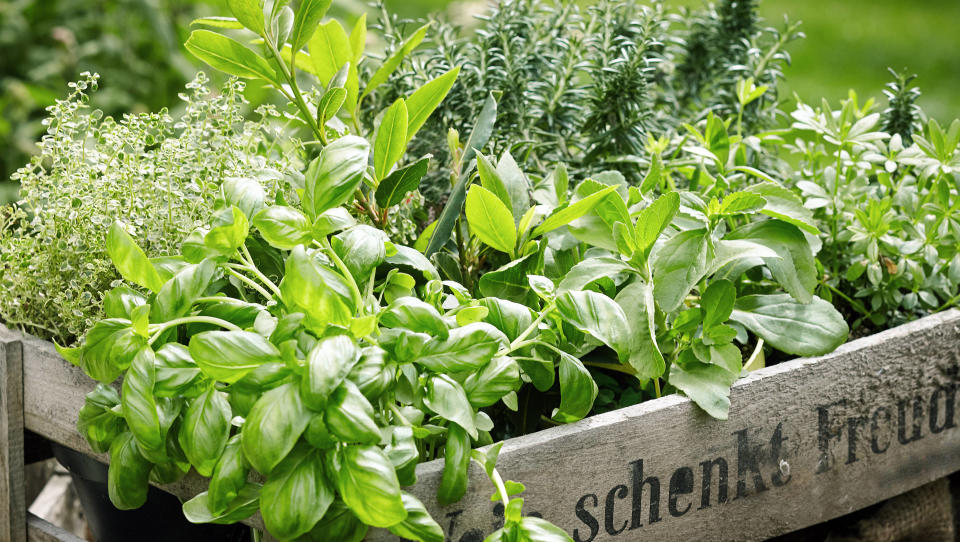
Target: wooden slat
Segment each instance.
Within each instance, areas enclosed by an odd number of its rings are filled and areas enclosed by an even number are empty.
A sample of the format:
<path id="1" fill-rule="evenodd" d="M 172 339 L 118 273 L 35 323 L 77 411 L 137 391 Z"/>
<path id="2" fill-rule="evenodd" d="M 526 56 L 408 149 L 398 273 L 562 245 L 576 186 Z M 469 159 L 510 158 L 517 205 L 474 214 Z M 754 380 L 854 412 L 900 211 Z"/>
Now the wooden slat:
<path id="1" fill-rule="evenodd" d="M 857 510 L 960 470 L 960 405 L 957 400 L 960 377 L 960 312 L 950 311 L 850 343 L 823 358 L 795 360 L 755 372 L 734 385 L 729 422 L 713 421 L 684 397 L 670 396 L 506 442 L 498 465 L 503 476 L 527 485 L 525 509 L 557 523 L 581 542 L 625 540 L 760 540 L 814 524 Z M 93 384 L 80 371 L 61 360 L 48 342 L 24 342 L 24 398 L 26 427 L 61 443 L 90 452 L 75 430 L 76 414 Z M 453 542 L 480 541 L 498 526 L 498 509 L 489 499 L 492 489 L 479 468 L 472 468 L 470 492 L 459 504 L 438 508 L 433 499 L 443 465 L 438 460 L 418 467 L 419 483 L 410 490 L 426 503 Z M 195 476 L 167 489 L 185 498 L 203 489 L 203 481 Z M 388 533 L 376 530 L 368 537 L 371 541 L 396 540 Z M 655 512 L 650 507 L 653 484 L 659 485 Z"/>
<path id="2" fill-rule="evenodd" d="M 27 524 L 27 539 L 31 542 L 86 542 L 85 540 L 68 531 L 45 520 L 31 513 L 27 513 L 26 526 Z"/>
<path id="3" fill-rule="evenodd" d="M 0 335 L 0 540 L 15 542 L 22 542 L 26 540 L 26 515 L 24 464 L 24 438 L 23 371 L 21 343 L 15 335 L 4 333 Z"/>

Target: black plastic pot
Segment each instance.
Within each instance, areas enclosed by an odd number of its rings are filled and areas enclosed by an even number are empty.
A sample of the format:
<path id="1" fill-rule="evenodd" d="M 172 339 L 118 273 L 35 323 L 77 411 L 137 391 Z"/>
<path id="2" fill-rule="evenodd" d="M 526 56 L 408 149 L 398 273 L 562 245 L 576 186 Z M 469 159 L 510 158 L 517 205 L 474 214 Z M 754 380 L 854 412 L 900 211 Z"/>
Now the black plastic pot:
<path id="1" fill-rule="evenodd" d="M 106 465 L 86 455 L 54 443 L 53 448 L 54 456 L 70 473 L 80 499 L 88 525 L 97 542 L 128 542 L 134 540 L 141 542 L 246 542 L 252 541 L 250 529 L 244 525 L 199 525 L 188 522 L 183 515 L 180 500 L 176 497 L 151 486 L 144 506 L 135 510 L 118 510 L 109 500 L 107 478 L 108 469 Z"/>

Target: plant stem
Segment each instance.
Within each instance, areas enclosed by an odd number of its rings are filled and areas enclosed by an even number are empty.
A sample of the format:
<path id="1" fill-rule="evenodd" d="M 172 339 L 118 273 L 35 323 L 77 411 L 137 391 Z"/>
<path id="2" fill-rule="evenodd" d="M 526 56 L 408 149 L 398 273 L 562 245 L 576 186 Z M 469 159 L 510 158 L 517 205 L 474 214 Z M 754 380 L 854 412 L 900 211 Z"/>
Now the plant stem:
<path id="1" fill-rule="evenodd" d="M 253 261 L 253 259 L 245 245 L 240 245 L 241 253 L 241 259 L 247 268 L 247 270 L 254 274 L 266 286 L 279 297 L 281 293 L 278 287 L 267 277 L 260 272 Z"/>
<path id="2" fill-rule="evenodd" d="M 659 382 L 659 378 L 654 378 L 653 380 L 655 395 L 656 398 L 660 398 L 662 395 L 661 387 Z"/>
<path id="3" fill-rule="evenodd" d="M 161 324 L 155 324 L 156 327 L 150 326 L 153 333 L 149 339 L 148 344 L 152 345 L 160 336 L 163 332 L 172 327 L 184 324 L 195 323 L 205 323 L 219 326 L 232 331 L 241 331 L 241 328 L 228 321 L 213 317 L 197 315 L 175 319 Z"/>
<path id="4" fill-rule="evenodd" d="M 249 278 L 236 272 L 229 264 L 225 266 L 226 272 L 252 288 L 262 295 L 264 299 L 269 300 L 273 298 L 271 294 L 256 282 Z"/>
<path id="5" fill-rule="evenodd" d="M 636 377 L 636 371 L 631 367 L 627 365 L 610 363 L 594 362 L 583 361 L 583 365 L 611 371 L 618 372 Z"/>
<path id="6" fill-rule="evenodd" d="M 331 244 L 327 238 L 322 238 L 320 242 L 326 252 L 344 277 L 351 289 L 353 300 L 357 310 L 361 315 L 363 312 L 363 298 L 358 286 L 351 272 L 332 248 Z"/>
<path id="7" fill-rule="evenodd" d="M 510 344 L 511 351 L 516 349 L 515 345 L 521 342 L 534 331 L 538 328 L 539 325 L 549 313 L 556 309 L 556 304 L 553 302 L 546 306 L 537 318 Z"/>
<path id="8" fill-rule="evenodd" d="M 763 348 L 764 344 L 764 340 L 760 337 L 753 352 L 747 362 L 743 367 L 744 370 L 751 371 L 756 370 L 753 366 L 759 358 Z"/>

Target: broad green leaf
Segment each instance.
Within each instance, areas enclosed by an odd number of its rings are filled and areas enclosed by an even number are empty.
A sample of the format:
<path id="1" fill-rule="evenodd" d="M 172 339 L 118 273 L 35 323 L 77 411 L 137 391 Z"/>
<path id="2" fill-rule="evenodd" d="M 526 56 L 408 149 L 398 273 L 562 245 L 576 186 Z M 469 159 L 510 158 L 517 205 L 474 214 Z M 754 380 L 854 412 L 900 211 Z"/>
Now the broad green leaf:
<path id="1" fill-rule="evenodd" d="M 395 378 L 395 366 L 386 364 L 386 352 L 381 348 L 374 346 L 363 348 L 360 361 L 354 367 L 349 375 L 350 380 L 356 384 L 365 397 L 371 400 L 378 398 Z"/>
<path id="2" fill-rule="evenodd" d="M 479 300 L 480 306 L 485 307 L 488 311 L 484 319 L 487 323 L 492 325 L 505 334 L 509 341 L 515 340 L 532 324 L 533 318 L 531 309 L 521 304 L 496 297 L 490 297 Z"/>
<path id="3" fill-rule="evenodd" d="M 371 272 L 386 259 L 386 243 L 389 239 L 383 231 L 373 227 L 361 224 L 350 228 L 334 237 L 332 241 L 332 246 L 354 277 L 357 283 L 366 283 Z"/>
<path id="4" fill-rule="evenodd" d="M 472 438 L 478 438 L 478 434 L 474 419 L 474 411 L 462 386 L 457 382 L 446 375 L 441 374 L 430 378 L 427 385 L 427 392 L 423 399 L 425 406 L 441 417 L 455 423 L 466 430 Z"/>
<path id="5" fill-rule="evenodd" d="M 795 193 L 789 189 L 771 182 L 765 182 L 748 187 L 744 190 L 760 195 L 766 200 L 766 204 L 760 212 L 772 217 L 792 224 L 804 230 L 811 235 L 818 235 L 819 231 L 813 216 L 813 211 L 804 207 L 802 199 Z"/>
<path id="6" fill-rule="evenodd" d="M 625 357 L 629 349 L 630 333 L 629 325 L 623 310 L 619 305 L 607 296 L 591 291 L 567 291 L 558 295 L 556 300 L 558 313 L 575 328 L 594 337 L 618 353 L 621 357 Z"/>
<path id="7" fill-rule="evenodd" d="M 503 180 L 495 167 L 486 156 L 478 152 L 477 155 L 477 168 L 482 187 L 495 194 L 508 209 L 512 209 L 511 197 Z"/>
<path id="8" fill-rule="evenodd" d="M 84 371 L 88 376 L 105 384 L 110 384 L 125 371 L 134 357 L 146 343 L 146 339 L 136 333 L 128 320 L 108 318 L 97 322 L 87 334 L 82 352 L 81 364 Z"/>
<path id="9" fill-rule="evenodd" d="M 401 496 L 404 507 L 407 511 L 407 516 L 405 520 L 389 528 L 390 532 L 404 539 L 422 542 L 444 542 L 444 531 L 433 519 L 422 503 L 413 495 L 404 492 Z"/>
<path id="10" fill-rule="evenodd" d="M 356 515 L 337 497 L 330 506 L 324 516 L 317 524 L 312 531 L 300 538 L 298 542 L 327 542 L 331 541 L 344 542 L 361 542 L 366 535 L 369 527 L 358 519 Z"/>
<path id="11" fill-rule="evenodd" d="M 358 65 L 363 55 L 366 44 L 367 36 L 367 25 L 366 21 L 367 17 L 366 11 L 360 14 L 351 32 L 349 38 L 353 56 L 352 59 L 352 65 Z"/>
<path id="12" fill-rule="evenodd" d="M 666 368 L 665 360 L 660 350 L 656 337 L 656 311 L 652 285 L 640 281 L 636 281 L 622 289 L 617 295 L 615 301 L 622 309 L 627 319 L 629 326 L 629 355 L 626 361 L 636 372 L 639 380 L 648 380 L 662 376 Z"/>
<path id="13" fill-rule="evenodd" d="M 623 198 L 619 194 L 601 198 L 592 211 L 571 222 L 568 226 L 570 233 L 579 240 L 588 244 L 612 251 L 617 250 L 613 228 L 616 223 L 630 224 L 632 220 Z M 609 185 L 591 179 L 587 179 L 577 186 L 571 205 L 577 201 L 584 199 L 597 192 L 607 189 Z M 620 184 L 615 186 L 620 187 L 624 185 Z"/>
<path id="14" fill-rule="evenodd" d="M 581 419 L 587 415 L 592 408 L 595 399 L 598 393 L 598 388 L 589 372 L 578 359 L 565 353 L 560 355 L 559 372 L 561 402 L 558 408 L 552 413 L 552 419 L 560 423 L 570 423 Z"/>
<path id="15" fill-rule="evenodd" d="M 465 429 L 454 423 L 449 426 L 446 441 L 444 447 L 444 466 L 440 484 L 437 491 L 437 501 L 442 505 L 448 505 L 460 500 L 466 492 L 468 484 L 468 471 L 471 455 L 471 441 L 470 437 Z"/>
<path id="16" fill-rule="evenodd" d="M 349 323 L 353 312 L 349 304 L 349 295 L 345 297 L 333 289 L 336 283 L 328 279 L 340 276 L 331 271 L 321 272 L 320 268 L 301 246 L 296 246 L 285 262 L 286 273 L 280 285 L 282 299 L 289 308 L 300 310 L 307 315 L 306 324 L 313 329 L 323 330 L 328 324 L 345 325 Z"/>
<path id="17" fill-rule="evenodd" d="M 580 218 L 594 210 L 608 195 L 616 190 L 617 186 L 611 186 L 602 189 L 556 210 L 532 231 L 532 237 L 537 237 L 563 226 L 567 225 L 571 222 Z"/>
<path id="18" fill-rule="evenodd" d="M 397 253 L 392 255 L 387 255 L 386 262 L 400 269 L 408 268 L 410 270 L 418 272 L 417 274 L 422 274 L 426 280 L 430 280 L 439 278 L 439 274 L 436 268 L 421 252 L 415 249 L 401 245 L 396 245 Z"/>
<path id="19" fill-rule="evenodd" d="M 378 446 L 349 445 L 340 449 L 332 458 L 333 467 L 329 475 L 336 481 L 338 492 L 343 501 L 360 520 L 367 525 L 386 528 L 394 525 L 406 519 L 407 512 L 403 505 L 399 483 L 393 466 L 382 450 Z"/>
<path id="20" fill-rule="evenodd" d="M 415 362 L 435 372 L 446 373 L 478 369 L 489 362 L 497 351 L 508 344 L 506 337 L 496 328 L 486 323 L 476 323 L 450 330 L 447 339 L 431 338 L 423 347 Z"/>
<path id="21" fill-rule="evenodd" d="M 107 237 L 107 252 L 118 271 L 124 279 L 144 287 L 154 292 L 159 292 L 164 282 L 153 265 L 140 248 L 119 222 L 115 222 L 110 228 Z"/>
<path id="22" fill-rule="evenodd" d="M 386 82 L 407 55 L 411 52 L 422 42 L 431 23 L 427 23 L 419 28 L 409 37 L 402 44 L 391 56 L 387 58 L 384 62 L 370 78 L 361 96 L 361 98 L 366 96 L 376 88 Z"/>
<path id="23" fill-rule="evenodd" d="M 360 358 L 360 351 L 354 342 L 347 336 L 340 335 L 322 339 L 310 350 L 306 361 L 307 365 L 304 377 L 301 381 L 301 395 L 305 404 L 310 408 L 321 412 L 326 405 L 327 400 L 340 385 Z"/>
<path id="24" fill-rule="evenodd" d="M 406 194 L 418 189 L 421 180 L 428 170 L 430 158 L 425 157 L 412 164 L 397 170 L 392 173 L 378 185 L 374 195 L 378 206 L 385 209 L 401 203 Z"/>
<path id="25" fill-rule="evenodd" d="M 147 298 L 140 293 L 132 289 L 125 286 L 119 286 L 110 290 L 104 297 L 103 304 L 104 314 L 109 318 L 121 318 L 129 320 L 134 309 L 147 303 Z"/>
<path id="26" fill-rule="evenodd" d="M 471 232 L 488 245 L 502 252 L 512 253 L 515 248 L 517 235 L 512 214 L 509 208 L 493 193 L 481 186 L 474 185 L 466 196 L 466 216 Z"/>
<path id="27" fill-rule="evenodd" d="M 331 19 L 317 28 L 308 43 L 308 48 L 314 67 L 314 72 L 322 83 L 326 85 L 346 63 L 351 62 L 351 67 L 355 67 L 352 48 L 343 26 L 336 19 Z"/>
<path id="28" fill-rule="evenodd" d="M 341 205 L 350 201 L 361 184 L 366 167 L 370 149 L 367 140 L 356 136 L 345 136 L 324 147 L 319 157 L 312 162 L 306 173 L 305 188 L 302 200 L 303 208 L 310 217 L 316 217 L 327 210 Z"/>
<path id="29" fill-rule="evenodd" d="M 145 503 L 149 486 L 148 482 L 152 464 L 142 456 L 132 433 L 126 432 L 115 438 L 110 448 L 110 462 L 108 470 L 108 492 L 111 503 L 120 510 L 129 510 L 138 508 Z"/>
<path id="30" fill-rule="evenodd" d="M 214 226 L 204 237 L 204 244 L 219 255 L 230 257 L 245 241 L 249 232 L 249 221 L 241 210 L 237 206 L 222 210 L 215 215 Z"/>
<path id="31" fill-rule="evenodd" d="M 507 207 L 511 209 L 515 225 L 518 225 L 521 218 L 530 208 L 532 187 L 530 182 L 508 150 L 501 157 L 497 165 L 497 173 L 510 196 L 510 203 Z"/>
<path id="32" fill-rule="evenodd" d="M 738 299 L 731 318 L 740 323 L 759 336 L 775 348 L 789 354 L 805 356 L 814 356 L 827 354 L 845 342 L 849 333 L 849 329 L 841 314 L 829 303 L 815 296 L 809 304 L 800 304 L 787 294 L 757 295 L 745 296 Z"/>
<path id="33" fill-rule="evenodd" d="M 380 324 L 387 327 L 401 327 L 412 331 L 426 333 L 443 340 L 449 336 L 449 331 L 439 311 L 433 306 L 415 297 L 410 296 L 400 298 L 390 304 L 380 317 Z"/>
<path id="34" fill-rule="evenodd" d="M 374 444 L 378 443 L 382 437 L 374 416 L 374 409 L 352 381 L 344 380 L 328 399 L 324 413 L 324 420 L 327 428 L 340 442 L 349 443 Z"/>
<path id="35" fill-rule="evenodd" d="M 726 195 L 723 199 L 720 205 L 718 214 L 722 216 L 748 213 L 752 213 L 763 208 L 767 201 L 762 197 L 754 193 L 745 191 L 743 192 L 736 192 Z"/>
<path id="36" fill-rule="evenodd" d="M 582 290 L 591 284 L 602 279 L 609 279 L 616 285 L 620 285 L 629 277 L 631 273 L 635 273 L 634 269 L 618 258 L 608 257 L 585 258 L 571 268 L 558 285 L 556 291 L 559 293 Z"/>
<path id="37" fill-rule="evenodd" d="M 233 29 L 243 29 L 244 25 L 234 17 L 208 16 L 210 17 L 202 17 L 192 20 L 190 24 L 192 26 L 204 26 L 216 28 Z"/>
<path id="38" fill-rule="evenodd" d="M 637 217 L 636 228 L 638 250 L 642 251 L 645 257 L 649 256 L 650 251 L 656 241 L 662 233 L 670 224 L 679 209 L 679 194 L 675 192 L 670 192 L 661 196 L 647 207 L 641 211 Z"/>
<path id="39" fill-rule="evenodd" d="M 320 101 L 318 107 L 318 112 L 319 123 L 325 125 L 328 120 L 333 119 L 336 114 L 342 109 L 347 97 L 347 90 L 341 87 L 332 87 L 325 92 Z"/>
<path id="40" fill-rule="evenodd" d="M 702 321 L 704 329 L 725 323 L 732 312 L 736 298 L 736 291 L 734 286 L 730 281 L 724 280 L 718 280 L 712 282 L 708 288 L 701 294 L 700 306 L 702 313 Z"/>
<path id="41" fill-rule="evenodd" d="M 671 312 L 678 308 L 692 289 L 704 275 L 707 265 L 707 233 L 705 229 L 683 231 L 671 237 L 655 255 L 653 260 L 654 296 L 657 302 L 664 311 Z"/>
<path id="42" fill-rule="evenodd" d="M 802 303 L 809 303 L 817 283 L 817 273 L 815 260 L 807 239 L 796 225 L 778 220 L 767 220 L 748 224 L 727 235 L 726 239 L 738 239 L 749 240 L 769 248 L 777 254 L 779 258 L 764 258 L 763 261 L 774 277 L 796 300 Z"/>
<path id="43" fill-rule="evenodd" d="M 727 420 L 730 404 L 729 397 L 730 387 L 739 375 L 730 372 L 721 366 L 703 363 L 693 359 L 683 363 L 674 363 L 670 370 L 669 383 L 689 397 L 701 408 L 714 418 L 722 420 Z"/>
<path id="44" fill-rule="evenodd" d="M 231 11 L 240 23 L 257 34 L 262 36 L 264 33 L 264 20 L 263 5 L 261 0 L 227 0 L 227 4 Z"/>
<path id="45" fill-rule="evenodd" d="M 228 505 L 225 510 L 215 511 L 210 507 L 209 492 L 203 492 L 183 504 L 183 512 L 188 521 L 195 523 L 231 524 L 239 522 L 253 515 L 259 510 L 261 485 L 257 483 L 250 482 L 245 484 L 236 497 Z"/>
<path id="46" fill-rule="evenodd" d="M 458 66 L 426 83 L 410 95 L 406 102 L 408 113 L 408 123 L 406 141 L 410 142 L 416 134 L 447 95 L 455 82 L 460 71 L 460 67 Z"/>
<path id="47" fill-rule="evenodd" d="M 714 250 L 713 257 L 709 259 L 707 269 L 703 276 L 710 276 L 728 264 L 733 264 L 740 269 L 748 269 L 770 260 L 779 260 L 780 256 L 770 248 L 753 240 L 723 239 L 714 243 Z"/>
<path id="48" fill-rule="evenodd" d="M 390 460 L 397 473 L 400 486 L 410 486 L 416 483 L 416 467 L 419 462 L 420 454 L 411 426 L 402 425 L 389 427 L 389 440 L 385 433 L 384 440 L 388 440 L 387 444 L 383 450 Z"/>
<path id="49" fill-rule="evenodd" d="M 563 529 L 544 519 L 533 516 L 528 516 L 521 519 L 519 527 L 521 540 L 528 542 L 572 542 L 572 540 Z"/>
<path id="50" fill-rule="evenodd" d="M 192 336 L 189 343 L 190 355 L 205 374 L 212 379 L 228 383 L 236 382 L 251 371 L 266 363 L 282 361 L 279 350 L 259 334 L 247 331 L 208 331 Z"/>
<path id="51" fill-rule="evenodd" d="M 151 308 L 151 319 L 157 322 L 166 322 L 189 314 L 197 298 L 204 294 L 213 279 L 216 272 L 216 263 L 210 259 L 206 259 L 201 264 L 189 265 L 179 272 L 171 279 L 166 282 L 158 293 Z"/>
<path id="52" fill-rule="evenodd" d="M 179 442 L 186 457 L 202 476 L 211 476 L 225 448 L 229 437 L 232 412 L 225 393 L 212 388 L 197 397 L 192 399 L 183 417 L 179 433 Z"/>
<path id="53" fill-rule="evenodd" d="M 314 238 L 319 240 L 331 234 L 344 230 L 357 224 L 356 220 L 347 210 L 342 207 L 336 207 L 323 212 L 317 216 L 312 226 L 312 233 Z"/>
<path id="54" fill-rule="evenodd" d="M 155 381 L 155 353 L 148 347 L 144 347 L 134 357 L 123 379 L 121 401 L 123 415 L 143 455 L 155 462 L 161 462 L 166 459 L 166 430 L 170 425 L 164 426 L 159 405 L 153 393 Z"/>
<path id="55" fill-rule="evenodd" d="M 241 43 L 229 37 L 207 30 L 193 30 L 185 45 L 188 51 L 217 70 L 242 78 L 251 79 L 262 79 L 274 85 L 279 85 L 276 81 L 274 71 L 267 60 Z"/>
<path id="56" fill-rule="evenodd" d="M 330 6 L 332 0 L 301 0 L 297 10 L 293 28 L 289 40 L 294 50 L 298 50 L 308 43 L 312 37 L 326 12 Z"/>
<path id="57" fill-rule="evenodd" d="M 216 514 L 223 513 L 238 496 L 246 484 L 246 480 L 251 466 L 243 454 L 239 433 L 230 438 L 223 450 L 212 473 L 208 491 L 208 505 L 211 511 Z"/>
<path id="58" fill-rule="evenodd" d="M 272 471 L 294 447 L 313 415 L 303 406 L 296 383 L 286 383 L 265 393 L 255 404 L 246 418 L 240 434 L 243 451 L 250 464 L 260 473 L 266 475 Z"/>
<path id="59" fill-rule="evenodd" d="M 535 297 L 528 282 L 528 269 L 535 267 L 536 261 L 535 255 L 531 254 L 510 262 L 493 271 L 486 272 L 480 277 L 479 290 L 484 296 L 523 301 L 529 296 Z"/>
<path id="60" fill-rule="evenodd" d="M 274 469 L 261 490 L 260 509 L 267 530 L 274 536 L 282 540 L 294 539 L 310 531 L 321 519 L 334 499 L 335 493 L 327 480 L 322 452 L 304 444 L 297 447 Z"/>
<path id="61" fill-rule="evenodd" d="M 466 190 L 471 178 L 468 172 L 463 172 L 451 191 L 446 204 L 437 221 L 424 254 L 428 258 L 437 252 L 449 241 L 455 225 L 461 214 L 466 196 Z M 470 136 L 464 147 L 464 151 L 457 165 L 458 171 L 475 156 L 476 151 L 484 147 L 492 134 L 497 116 L 497 99 L 494 94 L 490 92 L 477 119 Z"/>
<path id="62" fill-rule="evenodd" d="M 408 122 L 408 113 L 406 105 L 402 98 L 398 98 L 385 112 L 378 128 L 374 146 L 374 165 L 375 179 L 379 181 L 385 178 L 392 168 L 403 155 L 406 149 L 406 138 Z"/>
<path id="63" fill-rule="evenodd" d="M 242 211 L 247 219 L 251 219 L 259 211 L 263 208 L 266 200 L 266 192 L 262 184 L 257 180 L 251 178 L 229 177 L 224 180 L 221 188 L 227 205 L 236 207 Z"/>
<path id="64" fill-rule="evenodd" d="M 198 394 L 197 388 L 204 378 L 202 372 L 190 355 L 187 346 L 177 343 L 166 343 L 156 353 L 154 394 L 158 397 L 192 397 Z"/>
<path id="65" fill-rule="evenodd" d="M 641 193 L 646 194 L 650 192 L 654 188 L 660 185 L 661 172 L 663 167 L 662 160 L 659 154 L 653 154 L 651 161 L 650 168 L 641 183 L 639 189 Z"/>
<path id="66" fill-rule="evenodd" d="M 259 231 L 262 236 L 271 246 L 283 250 L 290 250 L 299 245 L 309 243 L 312 239 L 312 225 L 307 217 L 297 209 L 286 206 L 270 206 L 257 213 L 253 219 L 253 224 Z"/>
<path id="67" fill-rule="evenodd" d="M 77 425 L 77 430 L 85 438 L 95 453 L 106 453 L 114 439 L 124 431 L 125 427 L 124 419 L 116 413 L 113 409 L 119 405 L 121 400 L 119 394 L 111 387 L 101 384 L 97 384 L 96 388 L 86 395 L 84 405 L 79 411 Z"/>

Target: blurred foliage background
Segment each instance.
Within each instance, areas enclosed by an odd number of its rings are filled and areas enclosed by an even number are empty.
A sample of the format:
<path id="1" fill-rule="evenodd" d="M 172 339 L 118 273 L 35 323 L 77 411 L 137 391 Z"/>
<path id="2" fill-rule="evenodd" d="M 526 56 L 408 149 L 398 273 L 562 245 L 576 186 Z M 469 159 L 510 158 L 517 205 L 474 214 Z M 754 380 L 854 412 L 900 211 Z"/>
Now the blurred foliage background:
<path id="1" fill-rule="evenodd" d="M 101 73 L 101 90 L 95 94 L 94 105 L 110 115 L 178 106 L 177 95 L 200 65 L 181 48 L 191 19 L 197 16 L 228 12 L 224 0 L 1 0 L 0 5 L 0 179 L 5 179 L 28 159 L 43 131 L 44 108 L 67 92 L 66 85 L 85 70 Z M 927 0 L 918 3 L 899 0 L 761 0 L 760 11 L 768 24 L 780 26 L 784 16 L 802 21 L 807 39 L 792 44 L 793 65 L 786 70 L 787 93 L 795 92 L 806 101 L 818 102 L 821 96 L 836 102 L 852 87 L 863 97 L 881 96 L 880 91 L 889 78 L 886 67 L 918 74 L 917 83 L 924 93 L 919 102 L 930 116 L 947 120 L 960 114 L 960 34 L 953 28 L 960 19 L 960 3 L 956 0 Z M 410 18 L 442 9 L 462 22 L 484 2 L 451 2 L 447 0 L 385 0 L 388 9 Z M 367 0 L 336 0 L 336 15 L 350 19 L 369 7 Z M 0 203 L 16 198 L 16 184 L 4 182 L 0 184 Z M 696 8 L 704 4 L 701 0 L 665 0 L 666 5 Z"/>

